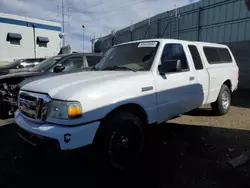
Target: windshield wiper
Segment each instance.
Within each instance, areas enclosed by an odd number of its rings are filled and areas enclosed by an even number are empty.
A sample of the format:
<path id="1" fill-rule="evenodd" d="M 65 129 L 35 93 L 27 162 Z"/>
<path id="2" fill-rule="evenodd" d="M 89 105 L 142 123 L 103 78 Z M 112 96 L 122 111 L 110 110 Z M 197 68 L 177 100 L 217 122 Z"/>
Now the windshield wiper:
<path id="1" fill-rule="evenodd" d="M 135 69 L 124 66 L 114 66 L 110 67 L 107 67 L 101 70 L 116 70 L 120 69 L 121 70 L 130 70 L 134 72 L 137 72 L 137 70 Z"/>

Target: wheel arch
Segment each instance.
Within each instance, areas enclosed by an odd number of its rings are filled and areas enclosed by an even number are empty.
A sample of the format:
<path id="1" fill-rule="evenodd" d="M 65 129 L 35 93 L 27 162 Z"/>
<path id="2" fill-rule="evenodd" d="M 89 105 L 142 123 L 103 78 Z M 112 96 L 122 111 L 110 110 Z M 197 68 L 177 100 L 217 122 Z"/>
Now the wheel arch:
<path id="1" fill-rule="evenodd" d="M 136 103 L 126 103 L 128 104 L 124 104 L 120 105 L 113 109 L 109 112 L 107 113 L 103 119 L 104 120 L 108 118 L 114 114 L 114 113 L 121 112 L 131 112 L 137 115 L 141 118 L 143 122 L 147 124 L 148 122 L 148 116 L 144 108 L 140 105 Z"/>
<path id="2" fill-rule="evenodd" d="M 229 86 L 228 87 L 232 93 L 232 83 L 230 79 L 226 79 L 228 80 L 224 81 L 223 85 Z"/>
<path id="3" fill-rule="evenodd" d="M 116 107 L 106 114 L 101 120 L 100 125 L 97 130 L 93 140 L 93 143 L 98 143 L 99 141 L 98 139 L 102 133 L 105 129 L 104 122 L 106 120 L 113 115 L 118 112 L 129 112 L 136 113 L 141 118 L 142 118 L 143 123 L 146 124 L 148 123 L 148 116 L 144 108 L 140 105 L 136 103 L 128 103 L 126 104 L 122 104 Z"/>

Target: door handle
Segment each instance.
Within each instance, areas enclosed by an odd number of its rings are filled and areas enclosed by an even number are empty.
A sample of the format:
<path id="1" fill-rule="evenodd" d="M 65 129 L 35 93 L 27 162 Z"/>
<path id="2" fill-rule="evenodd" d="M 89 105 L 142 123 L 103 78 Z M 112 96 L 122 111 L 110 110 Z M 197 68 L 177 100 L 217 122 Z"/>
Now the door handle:
<path id="1" fill-rule="evenodd" d="M 196 78 L 192 76 L 190 78 L 189 76 L 189 81 L 192 81 Z"/>

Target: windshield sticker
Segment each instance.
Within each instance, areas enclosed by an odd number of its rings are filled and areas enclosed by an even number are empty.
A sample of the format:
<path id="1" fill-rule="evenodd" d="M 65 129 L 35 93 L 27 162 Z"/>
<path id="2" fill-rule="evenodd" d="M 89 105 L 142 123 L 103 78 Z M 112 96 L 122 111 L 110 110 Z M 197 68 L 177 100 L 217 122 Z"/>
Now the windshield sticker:
<path id="1" fill-rule="evenodd" d="M 157 43 L 158 42 L 142 42 L 144 43 L 140 43 L 138 46 L 138 48 L 145 47 L 156 47 Z"/>

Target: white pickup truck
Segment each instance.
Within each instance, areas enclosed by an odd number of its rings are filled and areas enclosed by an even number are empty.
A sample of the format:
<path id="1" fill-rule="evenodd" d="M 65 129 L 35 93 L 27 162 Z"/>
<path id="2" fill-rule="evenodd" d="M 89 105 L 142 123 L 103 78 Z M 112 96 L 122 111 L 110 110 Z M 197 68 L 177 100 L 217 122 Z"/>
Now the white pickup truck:
<path id="1" fill-rule="evenodd" d="M 140 155 L 143 147 L 145 125 L 164 122 L 179 115 L 197 108 L 204 104 L 211 103 L 212 108 L 216 114 L 221 115 L 228 113 L 231 102 L 231 93 L 237 89 L 239 71 L 233 55 L 228 47 L 220 44 L 164 39 L 153 39 L 130 42 L 118 45 L 108 50 L 102 59 L 91 71 L 87 71 L 41 79 L 30 83 L 21 88 L 19 95 L 18 109 L 15 114 L 15 119 L 19 127 L 18 135 L 32 145 L 38 145 L 42 143 L 48 143 L 53 144 L 61 150 L 71 150 L 95 143 L 106 153 L 112 165 L 119 168 L 126 167 Z"/>

